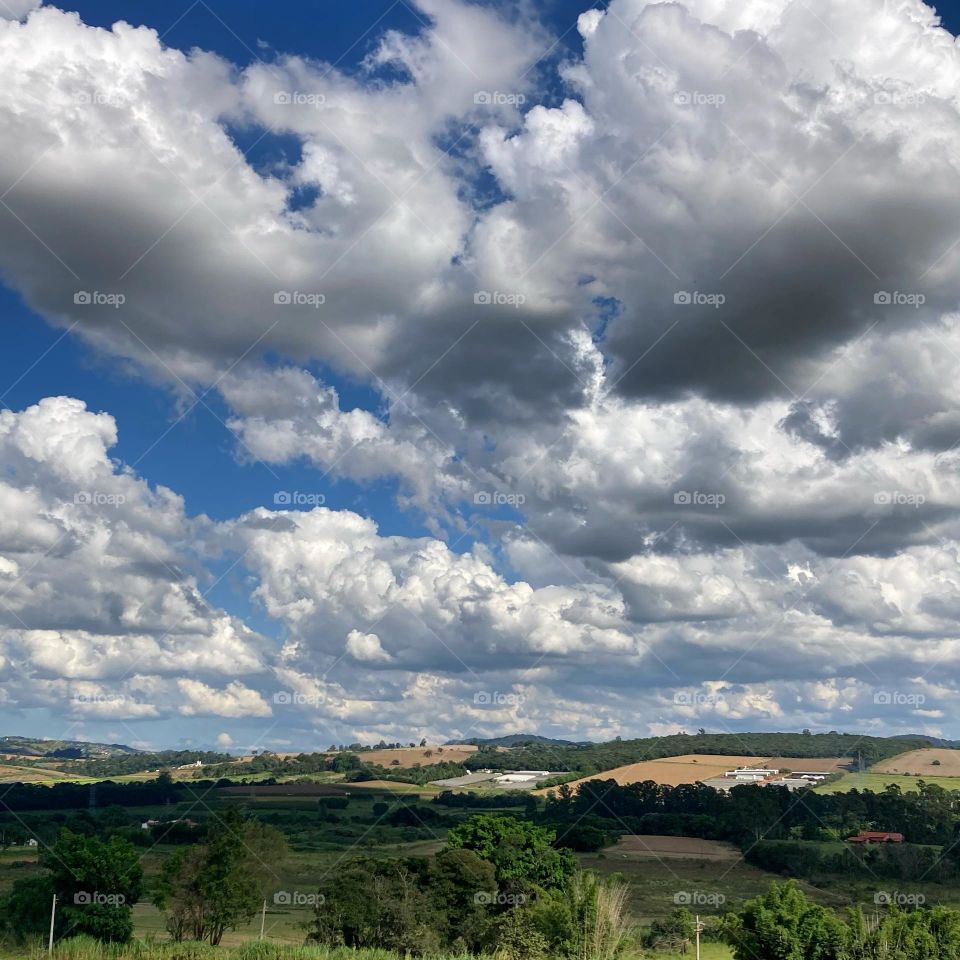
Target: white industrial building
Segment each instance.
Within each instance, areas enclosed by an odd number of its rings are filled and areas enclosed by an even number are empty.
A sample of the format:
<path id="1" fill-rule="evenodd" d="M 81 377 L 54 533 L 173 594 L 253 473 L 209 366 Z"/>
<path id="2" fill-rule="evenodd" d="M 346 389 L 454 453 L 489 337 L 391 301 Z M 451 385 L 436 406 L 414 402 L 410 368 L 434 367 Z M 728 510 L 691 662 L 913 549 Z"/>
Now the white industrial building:
<path id="1" fill-rule="evenodd" d="M 749 768 L 743 767 L 725 773 L 724 776 L 735 780 L 739 782 L 758 782 L 779 774 L 780 769 L 764 768 Z"/>
<path id="2" fill-rule="evenodd" d="M 549 771 L 534 771 L 521 770 L 517 771 L 509 771 L 501 775 L 496 778 L 496 783 L 500 784 L 517 783 L 527 783 L 548 777 L 550 775 Z"/>

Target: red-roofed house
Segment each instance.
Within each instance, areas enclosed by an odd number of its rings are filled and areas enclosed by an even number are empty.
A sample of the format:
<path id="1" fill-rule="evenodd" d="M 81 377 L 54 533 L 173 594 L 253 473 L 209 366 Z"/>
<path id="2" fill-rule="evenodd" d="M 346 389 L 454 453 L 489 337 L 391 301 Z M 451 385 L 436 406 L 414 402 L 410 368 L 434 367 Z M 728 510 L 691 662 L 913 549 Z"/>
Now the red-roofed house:
<path id="1" fill-rule="evenodd" d="M 857 835 L 848 837 L 848 842 L 866 844 L 896 843 L 900 843 L 904 842 L 904 837 L 902 833 L 896 832 L 874 831 L 862 831 Z"/>

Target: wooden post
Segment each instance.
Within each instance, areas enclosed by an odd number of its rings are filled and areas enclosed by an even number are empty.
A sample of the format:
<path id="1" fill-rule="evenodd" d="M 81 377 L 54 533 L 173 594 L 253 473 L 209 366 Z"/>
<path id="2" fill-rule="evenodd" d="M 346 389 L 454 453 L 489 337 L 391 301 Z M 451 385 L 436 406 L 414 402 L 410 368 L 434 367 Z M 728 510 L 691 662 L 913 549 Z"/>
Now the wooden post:
<path id="1" fill-rule="evenodd" d="M 57 898 L 54 894 L 52 901 L 51 915 L 49 932 L 48 949 L 48 954 L 52 954 L 54 938 L 54 932 Z"/>
<path id="2" fill-rule="evenodd" d="M 259 940 L 261 941 L 264 939 L 265 917 L 266 910 L 267 906 L 267 902 L 265 898 L 262 905 L 261 924 L 259 936 Z"/>
<path id="3" fill-rule="evenodd" d="M 701 955 L 700 950 L 700 936 L 703 926 L 699 918 L 699 915 L 696 915 L 695 924 L 696 959 L 696 960 L 700 960 Z"/>

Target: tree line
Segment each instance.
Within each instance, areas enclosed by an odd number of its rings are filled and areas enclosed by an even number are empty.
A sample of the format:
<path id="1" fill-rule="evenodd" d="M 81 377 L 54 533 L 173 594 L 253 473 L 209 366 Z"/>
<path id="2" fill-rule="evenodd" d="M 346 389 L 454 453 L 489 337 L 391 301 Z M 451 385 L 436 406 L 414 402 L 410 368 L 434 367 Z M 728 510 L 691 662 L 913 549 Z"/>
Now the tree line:
<path id="1" fill-rule="evenodd" d="M 605 819 L 621 833 L 681 835 L 746 844 L 762 839 L 783 839 L 793 837 L 810 840 L 838 840 L 864 829 L 901 832 L 909 843 L 951 846 L 955 842 L 960 816 L 960 793 L 920 781 L 916 793 L 904 792 L 895 784 L 880 792 L 856 791 L 820 794 L 807 790 L 793 792 L 784 787 L 740 785 L 725 793 L 699 783 L 672 787 L 648 781 L 621 786 L 612 780 L 585 781 L 575 793 L 566 785 L 548 794 L 543 817 L 560 821 L 594 816 Z"/>

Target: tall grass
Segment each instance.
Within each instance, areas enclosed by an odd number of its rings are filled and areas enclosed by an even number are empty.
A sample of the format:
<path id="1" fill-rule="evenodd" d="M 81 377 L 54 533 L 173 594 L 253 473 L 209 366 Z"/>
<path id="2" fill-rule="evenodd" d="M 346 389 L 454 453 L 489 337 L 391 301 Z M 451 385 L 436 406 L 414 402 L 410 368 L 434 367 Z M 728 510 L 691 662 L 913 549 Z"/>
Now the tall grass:
<path id="1" fill-rule="evenodd" d="M 573 877 L 569 887 L 568 896 L 574 927 L 574 939 L 572 955 L 576 960 L 616 960 L 624 954 L 633 939 L 633 927 L 626 914 L 627 885 L 615 876 L 601 878 L 592 872 L 582 871 Z"/>
<path id="2" fill-rule="evenodd" d="M 213 947 L 206 943 L 136 940 L 126 944 L 109 944 L 85 937 L 76 937 L 55 944 L 51 960 L 398 960 L 398 955 L 389 951 L 373 949 L 363 950 L 317 946 L 282 945 L 265 942 L 253 942 L 235 947 Z M 45 946 L 35 946 L 27 955 L 33 960 L 47 960 L 48 956 Z M 445 960 L 459 960 L 452 957 Z"/>

